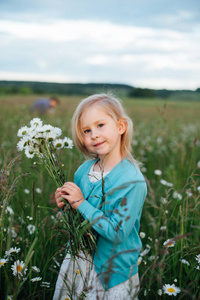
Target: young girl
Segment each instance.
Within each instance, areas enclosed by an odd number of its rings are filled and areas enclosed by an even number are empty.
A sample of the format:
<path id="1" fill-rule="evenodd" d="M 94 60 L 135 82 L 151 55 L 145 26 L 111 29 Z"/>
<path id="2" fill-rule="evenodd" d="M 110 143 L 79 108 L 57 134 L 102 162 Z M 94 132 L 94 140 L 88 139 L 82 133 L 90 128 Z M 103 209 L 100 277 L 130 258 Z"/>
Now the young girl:
<path id="1" fill-rule="evenodd" d="M 67 182 L 61 187 L 56 190 L 55 197 L 58 207 L 63 208 L 64 204 L 60 198 L 66 199 L 74 209 L 78 209 L 84 219 L 89 220 L 97 236 L 97 249 L 92 258 L 92 264 L 90 258 L 78 259 L 75 269 L 72 265 L 68 254 L 65 258 L 57 281 L 54 299 L 67 299 L 68 295 L 66 283 L 71 284 L 72 273 L 76 268 L 81 269 L 82 276 L 75 274 L 75 287 L 77 296 L 72 299 L 135 299 L 139 288 L 138 267 L 138 258 L 141 248 L 141 242 L 138 234 L 142 209 L 147 190 L 144 178 L 131 154 L 132 128 L 132 121 L 126 114 L 119 100 L 106 94 L 100 94 L 88 97 L 79 104 L 72 119 L 72 131 L 74 143 L 85 155 L 89 159 L 80 166 L 75 174 L 74 182 Z M 68 280 L 64 279 L 66 272 Z M 80 298 L 84 294 L 86 298 Z"/>

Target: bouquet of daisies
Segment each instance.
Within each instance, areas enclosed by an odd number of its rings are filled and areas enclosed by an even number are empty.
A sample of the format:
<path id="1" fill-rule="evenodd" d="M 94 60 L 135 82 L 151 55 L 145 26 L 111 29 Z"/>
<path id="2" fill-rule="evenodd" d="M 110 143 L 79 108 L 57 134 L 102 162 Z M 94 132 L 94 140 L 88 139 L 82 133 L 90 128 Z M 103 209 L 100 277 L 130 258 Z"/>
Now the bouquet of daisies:
<path id="1" fill-rule="evenodd" d="M 58 150 L 63 148 L 70 149 L 74 148 L 72 140 L 67 137 L 61 139 L 62 131 L 60 128 L 49 125 L 43 125 L 43 122 L 39 118 L 35 118 L 30 121 L 30 127 L 26 126 L 19 129 L 17 134 L 20 139 L 17 145 L 17 149 L 20 151 L 24 151 L 27 158 L 31 158 L 38 157 L 40 161 L 44 166 L 55 183 L 57 187 L 61 187 L 66 180 L 63 165 L 60 160 L 60 156 L 58 154 Z M 91 230 L 89 222 L 85 221 L 78 211 L 71 208 L 67 201 L 63 199 L 66 204 L 62 216 L 64 227 L 62 231 L 66 233 L 67 237 L 68 250 L 72 257 L 78 256 L 81 251 L 85 252 L 86 251 L 90 253 L 96 249 L 96 245 L 94 236 Z"/>

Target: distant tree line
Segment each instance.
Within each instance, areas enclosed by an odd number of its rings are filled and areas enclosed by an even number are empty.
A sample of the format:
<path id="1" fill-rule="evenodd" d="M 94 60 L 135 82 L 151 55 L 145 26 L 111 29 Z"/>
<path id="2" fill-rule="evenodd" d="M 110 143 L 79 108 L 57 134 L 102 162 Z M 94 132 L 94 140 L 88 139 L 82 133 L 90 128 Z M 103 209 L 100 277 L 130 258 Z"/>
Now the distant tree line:
<path id="1" fill-rule="evenodd" d="M 106 93 L 110 91 L 118 96 L 122 97 L 145 98 L 165 98 L 176 97 L 184 100 L 188 100 L 192 98 L 199 101 L 200 93 L 200 87 L 196 91 L 186 90 L 170 90 L 164 89 L 156 90 L 147 88 L 143 88 L 133 87 L 129 85 L 121 84 L 97 83 L 89 83 L 85 84 L 77 83 L 58 83 L 40 82 L 18 81 L 0 81 L 0 94 L 10 94 L 31 95 L 29 94 L 44 95 L 46 94 L 51 95 L 80 95 L 87 96 L 91 94 L 98 93 Z"/>

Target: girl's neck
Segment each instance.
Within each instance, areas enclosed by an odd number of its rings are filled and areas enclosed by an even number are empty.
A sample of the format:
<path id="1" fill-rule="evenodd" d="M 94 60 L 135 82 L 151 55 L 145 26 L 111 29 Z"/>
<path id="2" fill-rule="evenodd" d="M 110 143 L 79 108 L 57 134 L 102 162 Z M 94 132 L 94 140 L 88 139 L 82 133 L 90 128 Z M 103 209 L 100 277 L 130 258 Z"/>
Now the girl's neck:
<path id="1" fill-rule="evenodd" d="M 109 158 L 109 160 L 107 156 L 101 157 L 99 159 L 94 166 L 94 171 L 106 172 L 110 172 L 123 158 L 121 155 L 117 158 L 112 158 L 114 159 Z"/>

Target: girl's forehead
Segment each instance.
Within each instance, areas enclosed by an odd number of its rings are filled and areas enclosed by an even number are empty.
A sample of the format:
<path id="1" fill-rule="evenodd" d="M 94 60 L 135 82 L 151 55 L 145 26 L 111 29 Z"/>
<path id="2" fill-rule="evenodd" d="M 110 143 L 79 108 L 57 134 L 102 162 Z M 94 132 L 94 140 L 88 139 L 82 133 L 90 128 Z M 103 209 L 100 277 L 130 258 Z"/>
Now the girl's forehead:
<path id="1" fill-rule="evenodd" d="M 82 113 L 81 118 L 82 119 L 87 115 L 88 117 L 88 113 L 90 115 L 91 113 L 91 115 L 95 113 L 96 114 L 102 114 L 109 115 L 107 111 L 106 112 L 106 108 L 101 105 L 97 104 L 92 104 L 94 105 L 89 106 L 84 109 Z"/>

